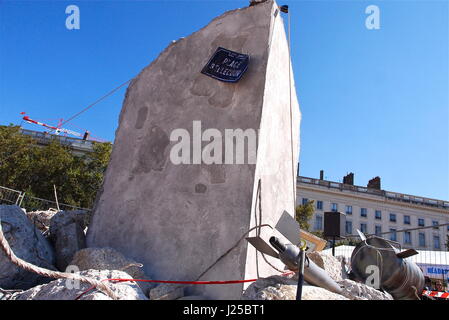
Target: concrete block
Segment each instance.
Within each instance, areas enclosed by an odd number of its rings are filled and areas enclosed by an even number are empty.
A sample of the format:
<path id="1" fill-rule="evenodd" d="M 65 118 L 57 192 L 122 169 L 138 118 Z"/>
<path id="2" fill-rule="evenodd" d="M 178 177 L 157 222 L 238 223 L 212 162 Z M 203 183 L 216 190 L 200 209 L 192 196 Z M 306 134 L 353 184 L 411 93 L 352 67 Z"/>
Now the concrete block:
<path id="1" fill-rule="evenodd" d="M 144 264 L 145 271 L 152 279 L 171 280 L 232 280 L 277 274 L 245 240 L 238 241 L 255 225 L 266 223 L 274 226 L 284 210 L 294 214 L 296 173 L 299 149 L 299 131 L 300 113 L 290 63 L 288 47 L 282 17 L 275 2 L 268 1 L 254 6 L 227 12 L 212 21 L 205 27 L 189 36 L 171 44 L 133 80 L 127 91 L 119 122 L 110 163 L 106 173 L 102 189 L 98 195 L 87 237 L 88 247 L 111 247 Z M 199 123 L 204 134 L 208 128 L 225 136 L 226 129 L 254 131 L 257 138 L 257 148 L 252 159 L 250 144 L 246 139 L 244 145 L 245 163 L 206 163 L 196 151 L 207 150 L 213 139 L 195 143 Z M 237 83 L 226 83 L 202 74 L 202 70 L 218 47 L 250 55 L 249 68 Z M 243 284 L 225 285 L 202 285 L 187 293 L 214 299 L 239 299 L 244 289 Z M 171 155 L 180 140 L 173 140 L 172 133 L 180 129 L 193 138 L 188 157 L 190 164 L 175 164 Z M 261 228 L 261 235 L 266 238 L 273 232 L 270 228 Z M 222 145 L 224 159 L 228 152 L 225 138 Z M 269 257 L 270 262 L 282 268 L 280 263 Z M 256 230 L 248 234 L 254 237 Z"/>

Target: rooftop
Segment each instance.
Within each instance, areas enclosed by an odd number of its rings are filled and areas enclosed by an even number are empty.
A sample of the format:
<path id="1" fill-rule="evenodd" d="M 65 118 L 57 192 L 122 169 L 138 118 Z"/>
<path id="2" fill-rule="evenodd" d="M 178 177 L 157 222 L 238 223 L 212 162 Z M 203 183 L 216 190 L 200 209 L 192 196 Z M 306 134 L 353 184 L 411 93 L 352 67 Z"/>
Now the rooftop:
<path id="1" fill-rule="evenodd" d="M 37 143 L 41 145 L 48 145 L 51 141 L 55 139 L 59 141 L 63 145 L 67 146 L 77 152 L 82 153 L 92 152 L 93 150 L 94 141 L 85 140 L 77 138 L 70 137 L 52 134 L 46 132 L 42 132 L 31 130 L 21 128 L 21 133 L 28 136 L 29 136 L 36 140 Z"/>
<path id="2" fill-rule="evenodd" d="M 449 201 L 441 200 L 406 194 L 394 192 L 383 190 L 374 189 L 366 187 L 346 184 L 330 181 L 306 177 L 298 176 L 297 179 L 297 183 L 306 184 L 325 187 L 336 190 L 345 191 L 350 191 L 365 194 L 378 196 L 390 200 L 418 205 L 428 206 L 441 209 L 449 210 Z"/>

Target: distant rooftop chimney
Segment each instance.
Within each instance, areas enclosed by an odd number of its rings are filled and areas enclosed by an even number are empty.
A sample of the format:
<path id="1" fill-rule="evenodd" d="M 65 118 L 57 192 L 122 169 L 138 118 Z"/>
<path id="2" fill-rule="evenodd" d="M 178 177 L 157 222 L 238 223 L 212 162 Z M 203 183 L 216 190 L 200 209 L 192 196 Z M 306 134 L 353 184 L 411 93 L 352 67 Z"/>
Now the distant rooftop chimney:
<path id="1" fill-rule="evenodd" d="M 370 180 L 369 181 L 367 187 L 367 188 L 381 190 L 381 178 L 378 176 L 376 176 L 376 177 Z"/>
<path id="2" fill-rule="evenodd" d="M 324 170 L 320 170 L 320 180 L 324 180 Z"/>
<path id="3" fill-rule="evenodd" d="M 352 173 L 350 173 L 343 177 L 343 184 L 354 185 L 354 173 L 350 172 Z"/>

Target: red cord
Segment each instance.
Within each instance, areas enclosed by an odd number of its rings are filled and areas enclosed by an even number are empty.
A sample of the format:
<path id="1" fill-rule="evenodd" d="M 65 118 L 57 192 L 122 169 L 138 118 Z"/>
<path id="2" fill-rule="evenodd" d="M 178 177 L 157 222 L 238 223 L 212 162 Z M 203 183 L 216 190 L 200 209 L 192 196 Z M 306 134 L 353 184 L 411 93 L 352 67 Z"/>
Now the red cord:
<path id="1" fill-rule="evenodd" d="M 160 280 L 156 280 L 134 279 L 104 279 L 102 281 L 128 282 L 142 282 L 159 283 L 182 284 L 206 285 L 213 284 L 234 284 L 239 283 L 254 282 L 259 279 L 238 280 L 218 281 L 178 281 Z M 75 300 L 79 300 L 83 295 L 96 288 L 93 286 L 88 289 L 75 298 Z M 281 274 L 281 276 L 285 276 L 294 273 L 293 271 Z"/>

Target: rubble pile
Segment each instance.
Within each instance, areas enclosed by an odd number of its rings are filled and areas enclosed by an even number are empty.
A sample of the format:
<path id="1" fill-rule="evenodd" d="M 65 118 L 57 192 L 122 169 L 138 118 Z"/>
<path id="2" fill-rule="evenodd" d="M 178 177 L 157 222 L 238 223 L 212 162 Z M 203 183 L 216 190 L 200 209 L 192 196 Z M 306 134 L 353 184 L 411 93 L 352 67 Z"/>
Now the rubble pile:
<path id="1" fill-rule="evenodd" d="M 296 300 L 297 285 L 297 281 L 296 277 L 278 276 L 272 276 L 270 277 L 260 279 L 249 286 L 244 293 L 242 299 L 245 300 Z M 325 289 L 307 284 L 305 283 L 303 287 L 302 296 L 302 300 L 348 300 L 348 298 L 331 292 Z"/>
<path id="2" fill-rule="evenodd" d="M 56 212 L 52 210 L 44 211 L 26 212 L 18 206 L 0 205 L 0 217 L 2 231 L 12 250 L 17 257 L 36 266 L 55 271 L 74 273 L 99 280 L 109 279 L 149 279 L 141 269 L 141 264 L 126 257 L 121 253 L 111 248 L 86 248 L 85 241 L 85 235 L 91 215 L 84 211 L 64 211 Z M 92 285 L 70 279 L 54 279 L 44 277 L 17 267 L 0 249 L 0 300 L 73 300 L 89 289 Z M 156 284 L 150 283 L 127 281 L 109 285 L 120 300 L 147 300 L 151 289 L 155 288 Z M 95 289 L 82 295 L 78 300 L 110 300 L 111 298 L 99 290 Z M 180 298 L 185 295 L 179 291 L 175 298 Z"/>
<path id="3" fill-rule="evenodd" d="M 307 254 L 307 257 L 328 273 L 338 284 L 342 289 L 341 294 L 337 294 L 316 286 L 311 285 L 305 282 L 303 286 L 302 295 L 302 300 L 394 300 L 388 293 L 377 290 L 362 283 L 358 283 L 348 279 L 344 279 L 343 267 L 342 263 L 339 259 L 321 252 L 312 252 Z M 243 294 L 242 299 L 245 300 L 295 300 L 297 289 L 297 278 L 290 276 L 271 276 L 271 277 L 259 279 L 248 287 Z"/>
<path id="4" fill-rule="evenodd" d="M 74 300 L 78 298 L 78 300 L 112 300 L 109 296 L 98 290 L 91 290 L 86 292 L 91 286 L 88 284 L 82 282 L 78 284 L 74 281 L 65 279 L 59 279 L 50 282 L 50 283 L 41 285 L 22 292 L 13 294 L 9 299 L 12 300 Z M 148 300 L 138 285 L 134 282 L 124 282 L 122 283 L 116 283 L 110 286 L 112 290 L 118 296 L 120 300 Z M 90 277 L 94 279 L 101 280 L 109 278 L 114 279 L 120 278 L 125 279 L 129 279 L 130 275 L 122 271 L 112 270 L 88 270 L 80 272 L 81 275 Z"/>
<path id="5" fill-rule="evenodd" d="M 342 264 L 340 260 L 330 255 L 319 253 L 321 252 L 311 252 L 307 253 L 307 257 L 312 261 L 318 266 L 326 271 L 331 278 L 337 282 L 343 280 L 343 271 Z"/>
<path id="6" fill-rule="evenodd" d="M 41 211 L 37 211 L 25 212 L 26 215 L 33 223 L 44 235 L 48 234 L 50 226 L 50 222 L 51 218 L 59 211 L 57 209 L 49 208 L 51 209 Z"/>
<path id="7" fill-rule="evenodd" d="M 77 252 L 73 257 L 69 265 L 75 266 L 81 271 L 90 269 L 99 270 L 116 270 L 123 271 L 130 275 L 134 279 L 149 279 L 142 270 L 142 264 L 128 258 L 113 248 L 86 248 Z M 157 286 L 154 283 L 138 282 L 139 287 L 141 288 L 145 295 L 149 295 L 149 290 Z"/>
<path id="8" fill-rule="evenodd" d="M 352 300 L 393 300 L 393 297 L 389 293 L 380 291 L 373 288 L 369 286 L 347 279 L 337 282 L 343 289 L 342 295 Z"/>
<path id="9" fill-rule="evenodd" d="M 84 211 L 44 211 L 26 212 L 18 206 L 0 205 L 0 216 L 2 230 L 13 252 L 20 258 L 36 266 L 51 270 L 76 273 L 96 280 L 113 279 L 151 279 L 143 271 L 142 264 L 129 258 L 113 248 L 86 248 L 85 234 L 89 225 L 90 215 Z M 70 279 L 56 279 L 46 278 L 20 268 L 13 264 L 0 249 L 0 300 L 81 300 L 108 300 L 112 298 L 98 289 L 89 290 L 90 284 Z M 308 258 L 329 274 L 342 288 L 342 292 L 338 294 L 304 282 L 302 300 L 392 300 L 391 295 L 346 278 L 341 261 L 335 257 L 318 252 L 307 253 Z M 159 284 L 135 281 L 110 283 L 110 287 L 119 299 L 134 300 L 204 300 L 208 297 L 187 294 L 187 286 L 176 284 Z M 297 283 L 296 274 L 287 276 L 273 276 L 259 279 L 248 286 L 241 298 L 245 300 L 292 300 L 296 299 Z"/>

